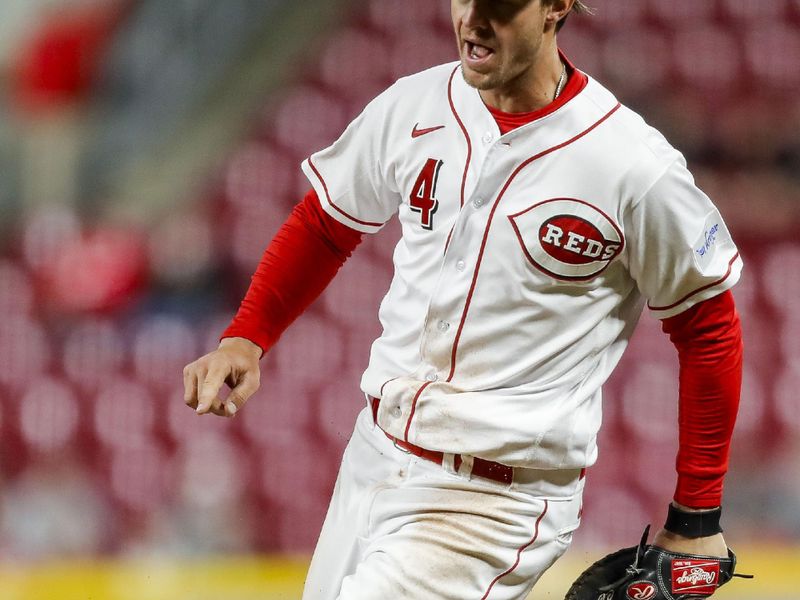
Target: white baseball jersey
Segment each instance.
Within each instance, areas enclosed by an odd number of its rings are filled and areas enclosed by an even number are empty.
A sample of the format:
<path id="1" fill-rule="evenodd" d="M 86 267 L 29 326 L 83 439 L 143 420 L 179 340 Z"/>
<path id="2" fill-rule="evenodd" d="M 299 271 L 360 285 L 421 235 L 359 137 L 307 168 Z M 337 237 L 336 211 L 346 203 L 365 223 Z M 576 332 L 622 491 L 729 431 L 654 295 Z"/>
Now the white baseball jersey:
<path id="1" fill-rule="evenodd" d="M 594 80 L 554 112 L 503 135 L 475 89 L 468 86 L 454 62 L 400 80 L 371 103 L 334 144 L 304 161 L 303 168 L 330 216 L 359 231 L 374 233 L 397 212 L 403 233 L 394 253 L 395 276 L 378 312 L 384 332 L 373 345 L 361 388 L 381 400 L 377 423 L 390 435 L 428 449 L 476 456 L 513 466 L 548 469 L 585 467 L 596 461 L 596 436 L 601 420 L 601 387 L 620 358 L 645 302 L 658 318 L 670 317 L 731 287 L 740 276 L 741 260 L 718 210 L 695 185 L 682 156 L 665 139 Z"/>

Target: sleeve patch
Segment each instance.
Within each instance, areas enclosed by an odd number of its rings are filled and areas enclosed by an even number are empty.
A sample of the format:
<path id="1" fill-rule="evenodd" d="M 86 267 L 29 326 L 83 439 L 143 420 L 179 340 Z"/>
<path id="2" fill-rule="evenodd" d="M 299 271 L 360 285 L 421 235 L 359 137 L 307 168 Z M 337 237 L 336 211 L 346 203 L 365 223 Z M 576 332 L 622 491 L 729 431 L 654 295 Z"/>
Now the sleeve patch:
<path id="1" fill-rule="evenodd" d="M 713 211 L 706 217 L 703 230 L 693 245 L 693 256 L 695 264 L 701 272 L 706 273 L 713 267 L 715 258 L 721 245 L 724 247 L 732 244 L 732 239 L 725 225 L 717 211 Z"/>

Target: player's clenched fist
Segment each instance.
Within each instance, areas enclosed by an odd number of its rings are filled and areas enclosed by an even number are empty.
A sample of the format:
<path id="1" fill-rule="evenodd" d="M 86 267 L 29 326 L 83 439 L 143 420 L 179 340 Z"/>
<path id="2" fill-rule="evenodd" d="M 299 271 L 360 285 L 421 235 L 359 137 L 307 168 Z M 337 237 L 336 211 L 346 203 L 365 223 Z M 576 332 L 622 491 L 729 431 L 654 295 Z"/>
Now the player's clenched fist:
<path id="1" fill-rule="evenodd" d="M 262 352 L 260 347 L 245 338 L 224 338 L 217 349 L 186 366 L 183 371 L 184 397 L 186 404 L 195 409 L 198 414 L 212 413 L 221 416 L 233 416 L 255 392 L 260 384 L 260 375 L 259 360 Z M 229 395 L 224 401 L 218 397 L 224 383 L 232 389 Z"/>

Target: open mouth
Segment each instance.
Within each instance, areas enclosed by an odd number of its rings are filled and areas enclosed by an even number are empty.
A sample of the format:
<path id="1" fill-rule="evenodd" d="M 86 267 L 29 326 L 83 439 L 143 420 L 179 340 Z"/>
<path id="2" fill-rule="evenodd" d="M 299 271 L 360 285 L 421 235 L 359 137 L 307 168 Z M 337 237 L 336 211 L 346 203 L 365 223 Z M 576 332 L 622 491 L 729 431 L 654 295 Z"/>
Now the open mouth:
<path id="1" fill-rule="evenodd" d="M 494 50 L 486 46 L 467 40 L 465 40 L 465 56 L 468 62 L 474 65 L 479 65 L 489 60 L 494 53 Z"/>

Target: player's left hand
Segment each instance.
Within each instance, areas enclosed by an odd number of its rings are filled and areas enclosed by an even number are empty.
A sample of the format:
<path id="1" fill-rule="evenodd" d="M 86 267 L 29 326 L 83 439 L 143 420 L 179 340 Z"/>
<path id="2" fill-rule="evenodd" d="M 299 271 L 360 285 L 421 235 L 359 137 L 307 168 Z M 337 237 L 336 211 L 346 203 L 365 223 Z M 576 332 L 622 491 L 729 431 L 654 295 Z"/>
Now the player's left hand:
<path id="1" fill-rule="evenodd" d="M 695 600 L 713 595 L 720 586 L 726 584 L 733 576 L 746 577 L 735 573 L 736 555 L 725 546 L 721 534 L 691 539 L 663 530 L 658 533 L 652 545 L 646 543 L 649 530 L 648 526 L 638 547 L 625 548 L 600 559 L 583 572 L 567 593 L 565 600 Z M 722 543 L 723 551 L 719 552 L 719 543 Z"/>

